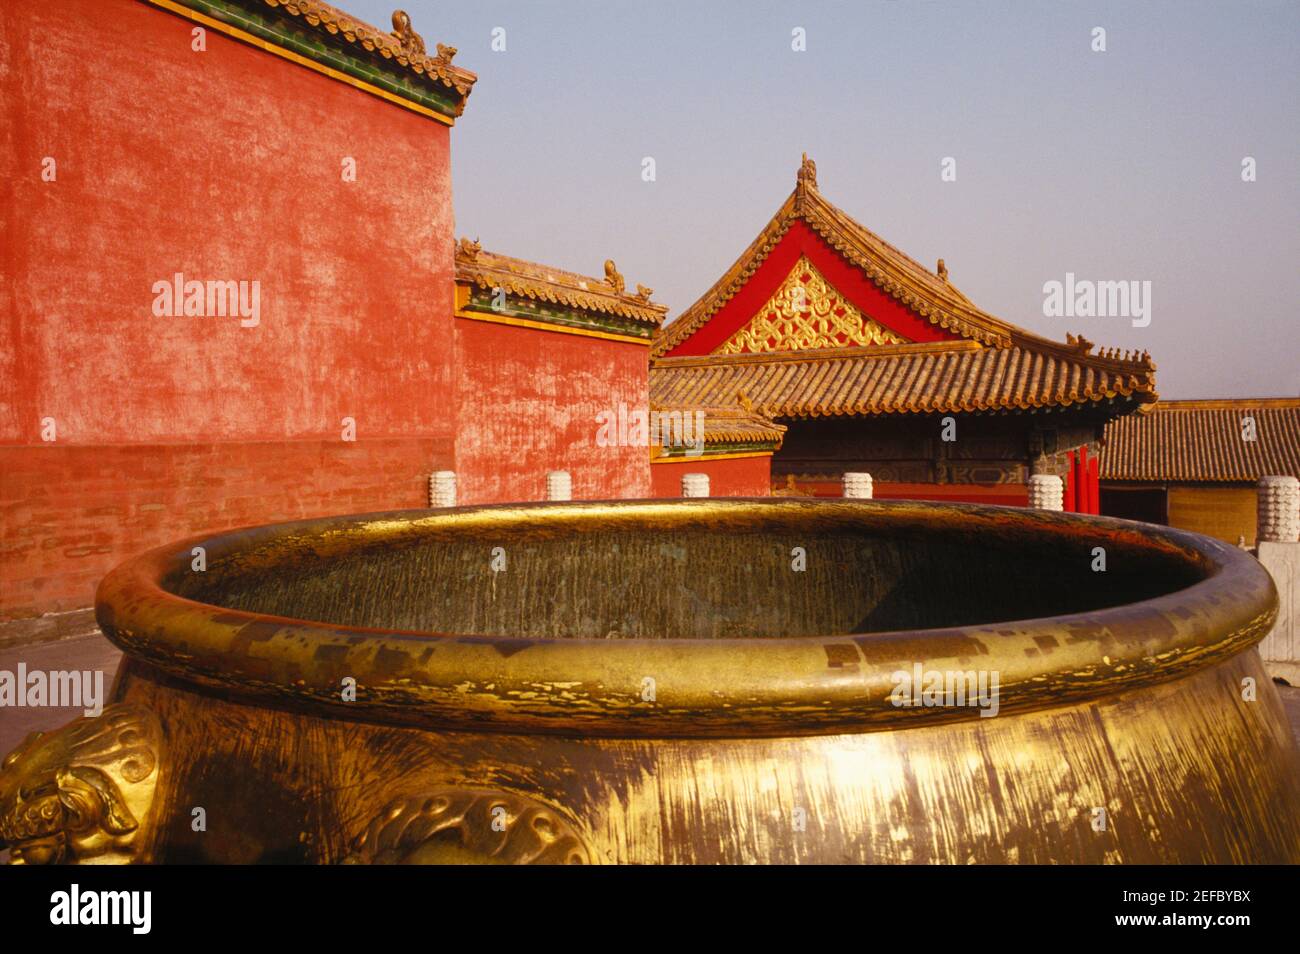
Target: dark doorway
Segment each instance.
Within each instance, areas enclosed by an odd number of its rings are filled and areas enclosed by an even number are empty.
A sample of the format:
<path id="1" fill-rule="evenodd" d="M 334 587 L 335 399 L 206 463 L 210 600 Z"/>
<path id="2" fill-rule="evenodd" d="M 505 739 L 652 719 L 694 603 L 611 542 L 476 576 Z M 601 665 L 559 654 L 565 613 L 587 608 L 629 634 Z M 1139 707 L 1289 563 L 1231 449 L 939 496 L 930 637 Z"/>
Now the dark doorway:
<path id="1" fill-rule="evenodd" d="M 1167 490 L 1162 487 L 1144 487 L 1132 488 L 1103 484 L 1100 489 L 1100 510 L 1102 515 L 1168 525 Z"/>

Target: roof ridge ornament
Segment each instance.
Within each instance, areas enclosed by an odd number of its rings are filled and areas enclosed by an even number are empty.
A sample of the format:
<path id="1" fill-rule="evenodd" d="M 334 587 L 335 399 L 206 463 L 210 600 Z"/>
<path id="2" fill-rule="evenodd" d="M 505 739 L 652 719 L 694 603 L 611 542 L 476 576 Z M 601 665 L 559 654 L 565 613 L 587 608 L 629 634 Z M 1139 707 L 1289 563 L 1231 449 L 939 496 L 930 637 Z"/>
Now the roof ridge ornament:
<path id="1" fill-rule="evenodd" d="M 943 258 L 939 258 L 937 262 L 936 271 L 939 278 L 944 282 L 948 282 L 948 270 Z"/>
<path id="2" fill-rule="evenodd" d="M 426 55 L 425 43 L 421 35 L 413 30 L 410 17 L 404 10 L 396 9 L 392 15 L 393 30 L 392 35 L 398 39 L 402 50 L 409 56 L 416 55 Z M 446 62 L 450 62 L 449 56 Z"/>
<path id="3" fill-rule="evenodd" d="M 1117 347 L 1101 348 L 1096 356 L 1103 359 L 1119 363 L 1136 364 L 1151 370 L 1157 370 L 1148 350 L 1125 350 Z M 1091 343 L 1082 338 L 1067 333 L 1067 343 L 1080 347 L 1085 343 L 1091 348 Z"/>
<path id="4" fill-rule="evenodd" d="M 1067 344 L 1077 349 L 1081 355 L 1088 355 L 1094 346 L 1094 342 L 1087 339 L 1081 334 L 1077 335 L 1067 332 L 1066 337 Z"/>
<path id="5" fill-rule="evenodd" d="M 797 174 L 797 187 L 802 188 L 806 188 L 817 189 L 817 173 L 815 161 L 809 158 L 807 153 L 803 152 L 801 164 Z"/>
<path id="6" fill-rule="evenodd" d="M 481 242 L 476 238 L 473 242 L 467 237 L 462 237 L 457 245 L 455 249 L 455 258 L 462 261 L 472 263 L 476 261 L 478 254 L 481 250 Z"/>
<path id="7" fill-rule="evenodd" d="M 612 286 L 616 294 L 623 295 L 625 292 L 625 280 L 622 274 L 618 272 L 614 260 L 606 259 L 604 266 L 606 283 Z"/>

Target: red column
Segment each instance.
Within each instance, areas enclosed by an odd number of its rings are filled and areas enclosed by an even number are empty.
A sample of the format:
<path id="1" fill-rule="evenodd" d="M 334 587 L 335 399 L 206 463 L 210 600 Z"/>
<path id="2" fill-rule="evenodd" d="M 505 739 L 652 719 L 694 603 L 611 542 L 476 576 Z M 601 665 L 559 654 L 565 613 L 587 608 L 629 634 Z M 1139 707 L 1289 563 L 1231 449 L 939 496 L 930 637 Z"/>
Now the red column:
<path id="1" fill-rule="evenodd" d="M 1087 478 L 1086 485 L 1088 489 L 1089 503 L 1088 513 L 1100 514 L 1099 475 L 1099 458 L 1093 457 L 1087 462 Z"/>
<path id="2" fill-rule="evenodd" d="M 1075 512 L 1087 513 L 1086 474 L 1086 447 L 1080 447 L 1071 452 L 1071 471 L 1073 491 L 1073 505 L 1071 509 Z"/>

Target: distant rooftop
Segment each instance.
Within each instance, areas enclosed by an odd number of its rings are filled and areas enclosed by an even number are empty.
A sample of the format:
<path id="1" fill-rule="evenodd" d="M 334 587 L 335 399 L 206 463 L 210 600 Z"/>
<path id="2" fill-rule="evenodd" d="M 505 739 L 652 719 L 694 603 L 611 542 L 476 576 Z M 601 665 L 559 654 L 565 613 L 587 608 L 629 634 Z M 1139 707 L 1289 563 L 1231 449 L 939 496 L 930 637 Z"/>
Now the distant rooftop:
<path id="1" fill-rule="evenodd" d="M 1254 482 L 1264 475 L 1300 475 L 1300 397 L 1207 400 L 1161 401 L 1139 412 L 1107 423 L 1099 477 L 1104 480 L 1150 482 Z M 1247 440 L 1253 422 L 1254 440 Z"/>
<path id="2" fill-rule="evenodd" d="M 820 194 L 813 161 L 804 156 L 794 191 L 732 267 L 683 314 L 655 334 L 651 375 L 651 402 L 668 405 L 728 405 L 743 391 L 759 414 L 776 419 L 909 413 L 1033 411 L 1049 408 L 1096 408 L 1109 417 L 1157 400 L 1154 363 L 1148 353 L 1105 348 L 1095 352 L 1093 342 L 1069 333 L 1063 343 L 1039 336 L 979 309 L 953 283 L 943 260 L 931 271 L 851 218 Z M 884 304 L 899 311 L 892 320 L 850 300 L 864 280 L 887 297 Z M 795 315 L 777 314 L 791 296 L 779 284 L 795 255 L 790 249 L 803 250 L 784 283 L 802 282 L 802 311 Z M 840 270 L 842 287 L 818 275 L 815 258 Z M 752 283 L 756 290 L 753 302 L 742 302 Z M 857 333 L 833 335 L 819 332 L 845 328 Z"/>

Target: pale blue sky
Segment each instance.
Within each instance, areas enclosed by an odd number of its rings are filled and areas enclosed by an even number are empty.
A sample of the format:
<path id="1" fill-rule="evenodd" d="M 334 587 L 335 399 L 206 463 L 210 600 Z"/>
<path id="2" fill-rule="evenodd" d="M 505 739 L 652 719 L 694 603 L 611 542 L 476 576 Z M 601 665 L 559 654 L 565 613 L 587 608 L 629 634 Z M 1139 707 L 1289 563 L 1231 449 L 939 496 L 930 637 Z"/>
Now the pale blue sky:
<path id="1" fill-rule="evenodd" d="M 1300 394 L 1300 2 L 1288 2 L 873 2 L 517 2 L 401 0 L 431 50 L 437 41 L 460 48 L 456 61 L 481 77 L 451 136 L 457 233 L 480 237 L 485 248 L 593 274 L 612 256 L 630 283 L 650 284 L 673 318 L 733 262 L 791 190 L 801 151 L 816 158 L 822 194 L 868 227 L 926 264 L 945 258 L 952 281 L 982 308 L 1058 340 L 1074 330 L 1102 345 L 1149 350 L 1158 363 L 1159 389 L 1166 398 Z M 1045 319 L 1042 285 L 1070 271 L 1083 279 L 1152 281 L 1152 324 L 1138 329 L 1122 318 Z M 394 0 L 337 0 L 348 11 L 387 28 Z M 1258 160 L 1258 182 L 1240 181 L 1244 156 Z M 1089 49 L 1095 25 L 1107 29 L 1107 53 Z M 957 182 L 940 181 L 940 160 L 957 160 Z M 657 182 L 641 181 L 641 159 L 656 158 Z M 506 28 L 506 52 L 490 50 L 492 28 Z M 791 51 L 792 28 L 806 29 L 807 52 Z"/>

